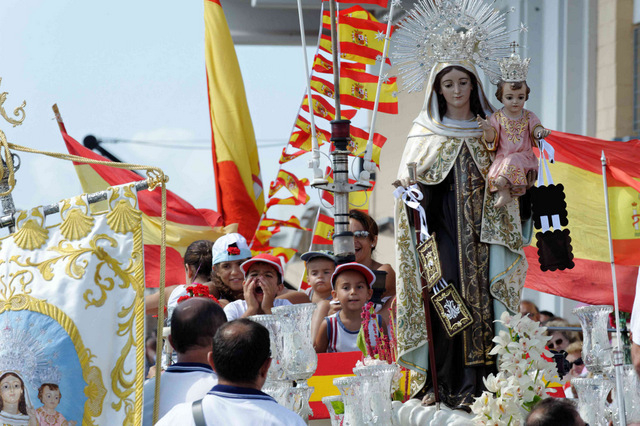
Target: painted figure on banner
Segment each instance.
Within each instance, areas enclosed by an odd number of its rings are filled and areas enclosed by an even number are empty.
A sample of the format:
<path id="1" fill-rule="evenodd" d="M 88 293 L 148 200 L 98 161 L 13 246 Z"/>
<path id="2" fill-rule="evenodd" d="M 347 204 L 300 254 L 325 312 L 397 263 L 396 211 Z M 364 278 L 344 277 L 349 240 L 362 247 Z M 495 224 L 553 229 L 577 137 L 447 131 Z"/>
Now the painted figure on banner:
<path id="1" fill-rule="evenodd" d="M 538 160 L 533 151 L 534 146 L 537 140 L 545 138 L 552 132 L 543 127 L 538 117 L 531 111 L 524 109 L 524 104 L 529 97 L 530 89 L 526 81 L 529 59 L 520 60 L 519 55 L 513 53 L 510 58 L 501 61 L 501 78 L 497 85 L 496 98 L 505 106 L 494 113 L 487 119 L 478 116 L 477 121 L 483 132 L 483 138 L 488 148 L 496 151 L 496 156 L 488 172 L 489 190 L 498 193 L 496 207 L 502 207 L 514 199 L 524 194 L 536 181 Z"/>
<path id="2" fill-rule="evenodd" d="M 477 116 L 485 120 L 495 112 L 485 94 L 476 65 L 490 78 L 497 81 L 499 74 L 498 60 L 509 55 L 508 31 L 502 25 L 504 13 L 493 14 L 492 8 L 470 10 L 468 3 L 449 0 L 432 1 L 420 0 L 421 7 L 412 11 L 396 32 L 396 63 L 403 77 L 404 89 L 420 92 L 426 85 L 425 102 L 409 133 L 398 173 L 398 182 L 405 187 L 410 187 L 408 162 L 417 164 L 417 183 L 423 196 L 420 204 L 424 210 L 429 234 L 434 234 L 439 254 L 443 279 L 455 289 L 470 312 L 471 324 L 452 337 L 432 308 L 431 315 L 436 371 L 429 369 L 428 349 L 419 261 L 416 254 L 416 237 L 412 211 L 400 198 L 396 202 L 396 229 L 397 299 L 399 364 L 421 374 L 412 384 L 414 394 L 424 382 L 424 404 L 436 402 L 431 375 L 436 373 L 440 400 L 450 407 L 470 411 L 470 405 L 484 390 L 483 377 L 496 370 L 496 360 L 490 353 L 495 332 L 493 323 L 506 309 L 517 312 L 527 269 L 523 246 L 530 237 L 530 225 L 522 223 L 517 202 L 500 207 L 496 206 L 497 194 L 487 189 L 487 177 L 494 158 L 492 149 L 485 143 Z M 491 25 L 494 36 L 486 36 Z"/>
<path id="3" fill-rule="evenodd" d="M 35 410 L 32 405 L 24 381 L 19 373 L 14 371 L 6 371 L 0 377 L 0 422 L 4 425 L 21 425 L 38 426 Z"/>
<path id="4" fill-rule="evenodd" d="M 56 410 L 56 409 L 60 402 L 62 396 L 58 385 L 53 383 L 43 383 L 38 390 L 38 399 L 42 402 L 43 406 L 37 409 L 35 413 L 39 423 L 39 426 L 74 426 L 78 423 L 75 421 L 67 421 L 63 415 Z"/>

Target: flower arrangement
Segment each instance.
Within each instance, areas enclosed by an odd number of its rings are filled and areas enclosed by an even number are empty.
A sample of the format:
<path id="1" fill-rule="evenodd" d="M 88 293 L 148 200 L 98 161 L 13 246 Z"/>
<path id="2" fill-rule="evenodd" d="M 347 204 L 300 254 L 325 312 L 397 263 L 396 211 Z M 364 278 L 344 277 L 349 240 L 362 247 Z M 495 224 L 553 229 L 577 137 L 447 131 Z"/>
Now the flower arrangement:
<path id="1" fill-rule="evenodd" d="M 193 297 L 206 297 L 211 299 L 217 303 L 220 304 L 218 300 L 214 295 L 210 294 L 208 286 L 201 284 L 196 284 L 191 286 L 187 286 L 186 289 L 187 294 L 180 297 L 177 301 L 178 304 L 185 300 L 189 299 Z"/>
<path id="2" fill-rule="evenodd" d="M 363 308 L 361 315 L 362 321 L 362 326 L 358 338 L 358 346 L 363 353 L 363 360 L 357 363 L 356 367 L 362 365 L 391 364 L 396 363 L 397 357 L 397 348 L 395 332 L 395 300 L 391 306 L 390 325 L 389 329 L 390 335 L 381 330 L 379 334 L 375 336 L 375 347 L 371 343 L 368 324 L 372 320 L 376 320 L 375 306 L 372 302 L 368 302 Z M 405 402 L 409 397 L 409 371 L 405 368 L 401 366 L 393 382 L 393 390 L 394 400 Z M 400 387 L 404 382 L 404 390 Z"/>
<path id="3" fill-rule="evenodd" d="M 508 328 L 508 332 L 503 330 L 493 340 L 496 344 L 490 354 L 499 356 L 499 371 L 497 375 L 491 374 L 483 379 L 487 390 L 477 398 L 472 406 L 476 424 L 485 425 L 503 425 L 516 426 L 523 425 L 525 415 L 540 400 L 547 397 L 547 392 L 555 392 L 555 389 L 547 387 L 553 381 L 559 381 L 556 364 L 548 359 L 554 359 L 545 346 L 550 337 L 544 335 L 546 329 L 530 319 L 519 314 L 511 317 L 506 311 L 497 322 L 502 323 Z"/>

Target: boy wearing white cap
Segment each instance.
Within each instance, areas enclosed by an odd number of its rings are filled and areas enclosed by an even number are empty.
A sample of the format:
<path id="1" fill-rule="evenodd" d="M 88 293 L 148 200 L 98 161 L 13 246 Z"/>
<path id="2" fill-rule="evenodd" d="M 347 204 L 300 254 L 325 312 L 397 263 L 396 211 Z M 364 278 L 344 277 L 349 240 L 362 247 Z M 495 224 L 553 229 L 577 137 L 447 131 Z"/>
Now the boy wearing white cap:
<path id="1" fill-rule="evenodd" d="M 290 300 L 282 299 L 276 299 L 276 296 L 284 290 L 283 277 L 283 268 L 280 258 L 266 253 L 262 253 L 242 263 L 241 267 L 245 275 L 245 279 L 243 284 L 244 300 L 237 300 L 225 306 L 224 310 L 227 317 L 228 321 L 259 314 L 271 314 L 271 308 L 291 304 Z"/>
<path id="2" fill-rule="evenodd" d="M 340 352 L 359 351 L 357 344 L 357 339 L 362 323 L 361 314 L 364 306 L 372 296 L 372 286 L 375 280 L 375 275 L 368 267 L 355 262 L 339 265 L 331 277 L 332 289 L 332 296 L 340 301 L 342 309 L 338 312 L 326 318 L 319 328 L 315 340 L 315 345 L 316 352 Z M 376 318 L 371 320 L 368 325 L 369 329 L 370 344 L 376 345 L 375 340 L 381 330 L 386 329 L 381 316 L 376 314 Z"/>

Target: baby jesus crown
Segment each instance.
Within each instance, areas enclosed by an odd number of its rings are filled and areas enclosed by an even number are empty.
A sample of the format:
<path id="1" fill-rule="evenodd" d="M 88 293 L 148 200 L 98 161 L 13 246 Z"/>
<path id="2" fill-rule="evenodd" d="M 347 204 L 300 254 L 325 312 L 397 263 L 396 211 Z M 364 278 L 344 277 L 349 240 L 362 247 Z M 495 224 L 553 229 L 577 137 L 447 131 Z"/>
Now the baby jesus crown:
<path id="1" fill-rule="evenodd" d="M 510 57 L 501 59 L 499 63 L 501 74 L 501 80 L 505 82 L 521 82 L 526 80 L 530 61 L 530 58 L 521 59 L 519 55 L 513 52 Z"/>

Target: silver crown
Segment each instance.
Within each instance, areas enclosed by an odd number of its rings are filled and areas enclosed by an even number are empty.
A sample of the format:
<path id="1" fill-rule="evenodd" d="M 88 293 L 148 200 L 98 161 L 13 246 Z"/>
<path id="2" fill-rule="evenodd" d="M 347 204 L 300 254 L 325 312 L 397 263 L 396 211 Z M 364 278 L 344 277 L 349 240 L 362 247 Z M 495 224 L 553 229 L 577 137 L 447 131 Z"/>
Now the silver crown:
<path id="1" fill-rule="evenodd" d="M 508 58 L 504 58 L 499 62 L 501 74 L 501 80 L 505 82 L 520 82 L 525 81 L 527 77 L 530 58 L 526 58 L 522 60 L 518 54 L 513 53 Z"/>
<path id="2" fill-rule="evenodd" d="M 399 24 L 394 37 L 395 46 L 392 53 L 403 81 L 403 87 L 410 92 L 422 90 L 432 68 L 438 62 L 470 61 L 482 69 L 493 82 L 497 82 L 501 75 L 498 60 L 509 55 L 508 31 L 505 25 L 507 13 L 512 12 L 513 8 L 508 12 L 500 12 L 481 0 L 418 0 L 415 6 Z M 522 25 L 517 31 L 527 29 Z"/>
<path id="3" fill-rule="evenodd" d="M 19 373 L 30 386 L 37 388 L 44 383 L 59 384 L 61 376 L 51 359 L 51 354 L 45 354 L 44 342 L 42 340 L 47 336 L 41 332 L 40 339 L 29 327 L 29 332 L 24 328 L 15 327 L 6 321 L 0 324 L 0 359 L 0 375 L 10 371 Z M 20 325 L 22 318 L 17 318 L 13 320 Z M 53 357 L 57 357 L 54 352 Z"/>

